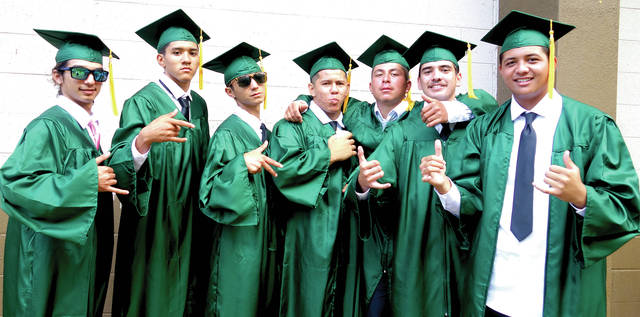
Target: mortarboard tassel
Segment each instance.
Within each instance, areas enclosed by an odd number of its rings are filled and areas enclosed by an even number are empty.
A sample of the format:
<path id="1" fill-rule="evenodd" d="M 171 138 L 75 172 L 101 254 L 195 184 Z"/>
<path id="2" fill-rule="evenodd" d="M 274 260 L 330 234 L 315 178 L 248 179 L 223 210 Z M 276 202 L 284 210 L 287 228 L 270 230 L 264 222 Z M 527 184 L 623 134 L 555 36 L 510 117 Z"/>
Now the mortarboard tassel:
<path id="1" fill-rule="evenodd" d="M 263 109 L 266 110 L 267 106 L 267 82 L 265 82 L 264 85 L 264 90 L 265 96 L 263 104 Z M 262 72 L 265 72 L 263 65 L 263 61 L 260 48 L 259 50 L 258 48 L 259 54 L 259 65 Z"/>
<path id="2" fill-rule="evenodd" d="M 550 20 L 549 43 L 549 62 L 548 85 L 548 93 L 550 100 L 553 96 L 553 92 L 555 85 L 555 50 L 554 33 L 553 29 L 552 20 Z"/>
<path id="3" fill-rule="evenodd" d="M 203 67 L 202 69 L 203 61 L 202 48 L 203 36 L 203 32 L 201 28 L 200 31 L 200 38 L 199 36 L 200 42 L 198 46 L 199 48 L 199 90 L 202 90 L 203 88 Z"/>
<path id="4" fill-rule="evenodd" d="M 109 50 L 109 60 L 108 65 L 109 77 L 110 91 L 112 103 L 112 110 L 115 116 L 119 115 L 118 114 L 118 111 L 116 103 L 115 95 L 114 80 L 112 68 L 112 52 L 113 51 Z"/>
<path id="5" fill-rule="evenodd" d="M 479 99 L 475 94 L 473 87 L 472 80 L 472 62 L 471 47 L 469 43 L 467 43 L 467 66 L 468 86 L 468 94 L 469 98 L 475 99 Z"/>
<path id="6" fill-rule="evenodd" d="M 351 78 L 352 64 L 352 60 L 350 56 L 350 58 L 349 65 L 347 75 L 347 82 L 349 86 L 350 84 Z M 343 107 L 343 113 L 346 113 L 347 108 L 349 99 L 349 95 L 347 95 L 344 100 Z"/>
<path id="7" fill-rule="evenodd" d="M 408 106 L 406 110 L 407 112 L 411 111 L 415 103 L 412 99 L 411 96 L 411 89 L 410 87 L 404 99 L 402 99 L 408 102 Z M 411 81 L 410 77 L 409 75 L 408 81 Z"/>

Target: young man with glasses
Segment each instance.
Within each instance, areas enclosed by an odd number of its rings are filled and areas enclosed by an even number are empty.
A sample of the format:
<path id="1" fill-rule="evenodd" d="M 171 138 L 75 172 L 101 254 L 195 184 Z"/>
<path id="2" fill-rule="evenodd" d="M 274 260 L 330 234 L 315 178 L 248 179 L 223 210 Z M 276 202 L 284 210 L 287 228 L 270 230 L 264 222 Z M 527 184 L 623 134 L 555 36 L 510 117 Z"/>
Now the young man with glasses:
<path id="1" fill-rule="evenodd" d="M 57 64 L 52 71 L 53 82 L 59 87 L 58 97 L 53 101 L 54 105 L 28 124 L 15 150 L 0 170 L 0 188 L 2 208 L 9 216 L 4 257 L 3 311 L 5 316 L 46 316 L 50 315 L 97 316 L 102 314 L 109 278 L 113 247 L 113 192 L 126 196 L 127 191 L 115 188 L 116 181 L 113 169 L 102 164 L 110 153 L 102 153 L 98 120 L 92 110 L 94 101 L 109 73 L 103 69 L 103 55 L 110 56 L 110 51 L 98 37 L 89 34 L 47 30 L 34 30 L 58 49 L 55 59 Z"/>
<path id="2" fill-rule="evenodd" d="M 221 123 L 211 139 L 207 159 L 200 186 L 200 204 L 202 212 L 215 222 L 212 238 L 213 243 L 211 253 L 209 283 L 205 316 L 276 316 L 278 311 L 278 291 L 276 277 L 276 249 L 273 245 L 276 241 L 274 237 L 277 229 L 268 207 L 268 186 L 271 182 L 269 174 L 276 178 L 277 174 L 271 166 L 283 167 L 263 153 L 267 147 L 270 133 L 261 119 L 260 113 L 266 94 L 267 74 L 261 70 L 256 61 L 270 54 L 243 42 L 202 66 L 224 74 L 225 91 L 237 104 L 233 114 Z"/>
<path id="3" fill-rule="evenodd" d="M 191 297 L 201 294 L 195 289 L 203 263 L 192 260 L 210 241 L 197 235 L 203 221 L 199 220 L 198 191 L 209 136 L 208 115 L 205 101 L 189 87 L 199 67 L 199 51 L 197 38 L 202 34 L 202 41 L 209 38 L 182 10 L 178 10 L 135 32 L 157 51 L 156 60 L 163 69 L 160 78 L 146 85 L 124 103 L 119 127 L 113 138 L 111 165 L 117 173 L 119 184 L 131 192 L 130 196 L 119 196 L 123 204 L 118 237 L 113 307 L 113 315 L 142 316 L 179 316 L 185 313 L 187 303 L 198 305 L 198 301 Z"/>
<path id="4" fill-rule="evenodd" d="M 551 33 L 549 20 L 513 10 L 483 37 L 483 41 L 501 46 L 498 70 L 513 97 L 495 111 L 471 123 L 468 127 L 461 170 L 451 173 L 455 184 L 445 175 L 448 169 L 441 155 L 426 156 L 422 163 L 424 179 L 434 186 L 446 211 L 459 219 L 459 229 L 472 241 L 469 273 L 462 304 L 462 316 L 606 316 L 606 257 L 637 235 L 640 206 L 638 178 L 622 136 L 612 118 L 599 110 L 558 93 L 553 86 L 557 59 L 551 53 L 558 39 L 572 30 L 573 26 L 554 21 Z"/>

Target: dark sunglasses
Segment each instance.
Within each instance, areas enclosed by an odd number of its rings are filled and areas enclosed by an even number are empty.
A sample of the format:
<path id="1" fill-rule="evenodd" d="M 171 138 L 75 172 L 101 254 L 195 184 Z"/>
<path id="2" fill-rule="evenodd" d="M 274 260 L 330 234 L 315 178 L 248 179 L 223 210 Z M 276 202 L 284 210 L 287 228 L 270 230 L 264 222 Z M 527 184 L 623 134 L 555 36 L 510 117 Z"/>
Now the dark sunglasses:
<path id="1" fill-rule="evenodd" d="M 91 73 L 92 73 L 95 81 L 100 82 L 105 82 L 108 78 L 109 72 L 102 69 L 98 69 L 90 70 L 84 67 L 75 66 L 71 67 L 60 68 L 57 70 L 64 71 L 69 70 L 70 74 L 73 79 L 82 80 L 86 80 Z"/>
<path id="2" fill-rule="evenodd" d="M 257 84 L 262 84 L 266 83 L 267 79 L 267 73 L 265 72 L 258 72 L 253 74 L 240 76 L 236 78 L 238 86 L 242 88 L 246 88 L 247 87 L 251 84 L 251 79 L 255 80 Z"/>

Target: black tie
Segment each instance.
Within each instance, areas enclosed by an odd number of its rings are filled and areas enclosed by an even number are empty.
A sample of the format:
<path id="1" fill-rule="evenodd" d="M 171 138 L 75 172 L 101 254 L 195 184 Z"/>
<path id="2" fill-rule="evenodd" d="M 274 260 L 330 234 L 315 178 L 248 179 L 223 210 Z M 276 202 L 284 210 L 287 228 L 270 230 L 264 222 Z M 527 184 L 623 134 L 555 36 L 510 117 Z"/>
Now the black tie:
<path id="1" fill-rule="evenodd" d="M 189 121 L 190 101 L 189 97 L 188 96 L 185 96 L 178 98 L 178 102 L 179 102 L 182 108 L 182 110 L 181 112 L 185 118 Z"/>
<path id="2" fill-rule="evenodd" d="M 336 121 L 330 121 L 329 123 L 334 130 L 335 131 L 337 130 L 338 122 Z"/>
<path id="3" fill-rule="evenodd" d="M 268 134 L 267 135 L 268 131 L 266 125 L 263 123 L 262 122 L 260 127 L 261 131 L 261 139 L 263 143 L 267 140 Z"/>
<path id="4" fill-rule="evenodd" d="M 442 141 L 444 141 L 446 142 L 448 138 L 451 133 L 451 130 L 448 122 L 446 122 L 441 124 L 442 128 L 440 134 Z"/>
<path id="5" fill-rule="evenodd" d="M 537 115 L 534 113 L 530 112 L 528 113 L 522 113 L 526 121 L 520 139 L 517 160 L 515 180 L 511 224 L 511 231 L 520 242 L 532 233 L 533 217 L 533 193 L 534 189 L 532 185 L 534 172 L 534 167 L 536 147 L 536 134 L 531 124 Z"/>

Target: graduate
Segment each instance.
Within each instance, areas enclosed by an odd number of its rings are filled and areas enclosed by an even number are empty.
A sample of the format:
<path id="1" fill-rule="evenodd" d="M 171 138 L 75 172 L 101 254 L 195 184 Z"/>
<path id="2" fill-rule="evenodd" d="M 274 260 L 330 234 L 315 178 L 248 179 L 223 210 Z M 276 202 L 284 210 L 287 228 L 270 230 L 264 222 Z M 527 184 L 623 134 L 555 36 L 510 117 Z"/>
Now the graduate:
<path id="1" fill-rule="evenodd" d="M 511 98 L 495 111 L 476 120 L 468 126 L 464 149 L 462 171 L 452 176 L 454 185 L 446 175 L 450 170 L 437 149 L 436 154 L 424 158 L 421 166 L 425 180 L 432 184 L 439 194 L 444 208 L 460 219 L 459 228 L 471 241 L 471 264 L 462 309 L 462 316 L 606 316 L 606 257 L 638 234 L 639 207 L 638 180 L 631 158 L 619 130 L 611 117 L 597 109 L 558 93 L 553 86 L 556 63 L 554 38 L 558 39 L 572 30 L 573 26 L 553 21 L 552 28 L 549 20 L 513 10 L 485 35 L 483 41 L 501 46 L 499 72 L 512 94 Z"/>
<path id="2" fill-rule="evenodd" d="M 54 105 L 28 124 L 15 150 L 0 170 L 0 191 L 2 209 L 9 215 L 4 258 L 3 312 L 5 316 L 102 316 L 113 252 L 113 192 L 126 196 L 127 191 L 114 187 L 117 183 L 113 170 L 103 163 L 110 155 L 101 151 L 99 121 L 93 111 L 94 101 L 101 89 L 102 83 L 108 79 L 109 72 L 103 69 L 103 55 L 118 58 L 96 35 L 73 32 L 34 29 L 36 33 L 58 49 L 52 74 L 53 81 L 58 88 L 58 96 L 50 101 Z"/>
<path id="3" fill-rule="evenodd" d="M 205 100 L 190 88 L 190 84 L 199 67 L 199 52 L 198 43 L 209 38 L 182 10 L 178 10 L 135 32 L 157 51 L 156 60 L 163 71 L 157 80 L 151 82 L 124 102 L 119 129 L 115 132 L 110 163 L 116 172 L 119 185 L 130 191 L 130 195 L 119 197 L 123 205 L 118 238 L 113 307 L 113 314 L 117 316 L 177 316 L 185 313 L 189 285 L 194 283 L 198 272 L 191 268 L 202 262 L 191 261 L 192 249 L 199 248 L 199 244 L 211 243 L 209 236 L 196 238 L 200 221 L 195 221 L 199 216 L 198 193 L 200 177 L 203 171 L 209 137 L 208 115 Z M 191 294 L 202 294 L 194 290 Z"/>
<path id="4" fill-rule="evenodd" d="M 268 187 L 271 183 L 270 176 L 278 176 L 271 166 L 279 167 L 283 166 L 264 154 L 270 133 L 261 119 L 261 107 L 266 97 L 267 75 L 256 62 L 270 54 L 243 42 L 202 66 L 224 74 L 225 91 L 237 104 L 233 114 L 221 123 L 211 139 L 206 163 L 200 186 L 200 204 L 202 212 L 215 222 L 210 270 L 211 274 L 207 298 L 206 316 L 276 316 L 278 311 L 276 271 L 275 236 L 277 229 L 268 208 Z"/>
<path id="5" fill-rule="evenodd" d="M 432 143 L 437 139 L 447 140 L 447 151 L 454 160 L 460 160 L 455 156 L 460 148 L 460 140 L 464 135 L 465 127 L 471 119 L 495 108 L 497 104 L 494 98 L 484 91 L 474 90 L 480 97 L 473 99 L 466 94 L 455 95 L 461 79 L 458 62 L 465 54 L 467 47 L 465 42 L 427 31 L 403 54 L 409 66 L 420 65 L 418 83 L 422 90 L 424 100 L 414 105 L 421 111 L 411 111 L 408 118 L 387 130 L 380 145 L 367 162 L 363 151 L 359 149 L 360 168 L 357 179 L 352 179 L 351 185 L 358 183 L 357 192 L 366 192 L 370 188 L 375 188 L 368 204 L 372 217 L 389 217 L 380 214 L 384 212 L 393 214 L 396 226 L 393 230 L 393 255 L 390 273 L 390 290 L 391 314 L 399 316 L 430 316 L 457 315 L 458 295 L 456 275 L 459 248 L 456 244 L 455 232 L 447 229 L 446 220 L 436 207 L 430 186 L 421 182 L 419 167 L 420 159 L 433 151 Z M 427 193 L 422 198 L 419 193 Z"/>
<path id="6" fill-rule="evenodd" d="M 286 231 L 284 239 L 284 251 L 280 306 L 280 316 L 303 316 L 352 315 L 343 312 L 343 308 L 350 311 L 354 285 L 346 282 L 347 249 L 352 239 L 350 231 L 350 214 L 343 209 L 342 190 L 354 165 L 355 146 L 351 133 L 345 130 L 341 108 L 350 88 L 346 72 L 351 57 L 333 41 L 293 60 L 310 75 L 309 91 L 313 98 L 309 111 L 303 113 L 303 123 L 292 123 L 281 119 L 274 127 L 270 142 L 270 154 L 272 158 L 282 163 L 283 167 L 277 170 L 278 176 L 273 179 L 277 190 L 285 198 L 272 213 L 276 217 L 286 218 Z M 353 62 L 352 67 L 358 66 Z"/>

